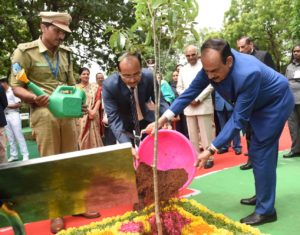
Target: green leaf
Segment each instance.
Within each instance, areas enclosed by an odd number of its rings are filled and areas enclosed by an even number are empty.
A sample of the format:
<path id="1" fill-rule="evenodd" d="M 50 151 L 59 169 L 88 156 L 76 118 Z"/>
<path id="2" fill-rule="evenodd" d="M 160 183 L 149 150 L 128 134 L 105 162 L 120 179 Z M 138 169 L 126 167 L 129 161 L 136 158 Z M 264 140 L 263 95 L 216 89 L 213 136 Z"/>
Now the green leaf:
<path id="1" fill-rule="evenodd" d="M 153 0 L 152 3 L 152 9 L 156 10 L 158 8 L 162 5 L 167 3 L 167 1 L 165 0 Z"/>
<path id="2" fill-rule="evenodd" d="M 148 31 L 144 45 L 145 44 L 146 45 L 150 45 L 152 41 L 152 32 L 150 31 Z"/>
<path id="3" fill-rule="evenodd" d="M 123 33 L 119 33 L 118 36 L 117 47 L 119 50 L 120 51 L 124 50 L 124 49 L 126 42 L 126 37 Z"/>
<path id="4" fill-rule="evenodd" d="M 196 41 L 200 41 L 200 38 L 198 33 L 192 26 L 191 31 L 192 33 L 196 40 Z"/>
<path id="5" fill-rule="evenodd" d="M 119 32 L 117 31 L 115 32 L 111 35 L 109 40 L 110 48 L 112 49 L 116 49 L 118 44 L 118 38 Z"/>

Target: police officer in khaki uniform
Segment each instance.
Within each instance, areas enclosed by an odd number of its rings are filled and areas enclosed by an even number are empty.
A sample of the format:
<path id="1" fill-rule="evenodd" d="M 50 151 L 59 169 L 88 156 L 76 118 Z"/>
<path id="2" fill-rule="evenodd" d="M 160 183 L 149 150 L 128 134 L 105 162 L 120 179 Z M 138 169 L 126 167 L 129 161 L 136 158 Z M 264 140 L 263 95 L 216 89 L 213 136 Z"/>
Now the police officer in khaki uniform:
<path id="1" fill-rule="evenodd" d="M 49 94 L 50 96 L 57 86 L 64 84 L 71 85 L 75 85 L 75 80 L 73 74 L 73 68 L 71 58 L 71 50 L 67 47 L 61 45 L 65 37 L 66 32 L 71 33 L 69 26 L 72 17 L 67 13 L 53 12 L 40 12 L 41 22 L 40 28 L 42 33 L 39 39 L 31 42 L 18 45 L 12 56 L 12 71 L 11 84 L 14 94 L 21 99 L 31 105 L 31 122 L 41 156 L 46 156 L 74 151 L 78 149 L 77 142 L 75 119 L 65 118 L 67 119 L 58 119 L 53 116 L 48 108 Z M 24 69 L 28 78 L 42 89 L 47 95 L 37 96 L 28 90 L 23 82 L 17 80 L 15 68 L 20 68 Z M 51 221 L 51 232 L 56 233 L 64 228 L 64 222 L 62 218 L 56 218 Z M 86 217 L 91 218 L 99 217 L 99 213 L 89 212 L 82 214 Z"/>

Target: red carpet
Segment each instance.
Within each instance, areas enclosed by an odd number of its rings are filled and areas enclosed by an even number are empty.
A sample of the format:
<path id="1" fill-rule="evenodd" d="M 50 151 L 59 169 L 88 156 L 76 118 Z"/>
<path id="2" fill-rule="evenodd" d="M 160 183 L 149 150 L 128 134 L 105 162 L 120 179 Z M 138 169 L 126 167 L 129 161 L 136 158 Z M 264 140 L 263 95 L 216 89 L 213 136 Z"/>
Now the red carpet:
<path id="1" fill-rule="evenodd" d="M 224 154 L 215 156 L 215 164 L 213 168 L 209 169 L 201 169 L 197 171 L 196 176 L 204 175 L 212 172 L 240 165 L 246 162 L 247 158 L 243 154 L 239 155 L 235 155 L 233 150 L 230 148 L 229 152 Z M 25 225 L 26 233 L 28 235 L 51 235 L 50 228 L 50 220 L 46 220 L 27 224 Z M 80 217 L 66 216 L 65 219 L 66 227 L 78 227 L 98 220 L 100 219 L 87 219 Z M 102 216 L 100 220 L 106 217 L 118 215 L 122 214 L 132 209 L 132 205 L 125 205 L 122 207 L 115 208 L 108 210 L 102 211 L 100 212 Z M 291 141 L 287 125 L 286 125 L 281 136 L 280 140 L 279 149 L 280 151 L 290 149 Z M 0 235 L 13 235 L 13 232 L 11 228 L 0 228 Z M 190 189 L 186 189 L 179 195 L 184 196 L 194 192 Z M 244 136 L 242 140 L 243 151 L 246 152 L 246 144 Z"/>

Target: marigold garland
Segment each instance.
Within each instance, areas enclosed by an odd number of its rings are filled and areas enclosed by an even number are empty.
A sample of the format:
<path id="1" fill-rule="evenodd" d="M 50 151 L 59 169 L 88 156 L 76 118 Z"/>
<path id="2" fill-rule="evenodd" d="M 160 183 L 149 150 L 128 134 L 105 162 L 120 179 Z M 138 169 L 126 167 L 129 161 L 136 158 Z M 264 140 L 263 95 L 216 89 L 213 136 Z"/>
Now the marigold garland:
<path id="1" fill-rule="evenodd" d="M 180 199 L 175 198 L 161 204 L 162 222 L 164 225 L 165 233 L 175 235 L 179 234 L 186 235 L 197 235 L 201 234 L 222 235 L 231 235 L 235 234 L 248 235 L 262 235 L 262 233 L 256 228 L 234 221 L 223 215 L 214 212 L 193 200 L 185 199 L 184 198 Z M 154 212 L 154 206 L 152 205 L 139 212 L 134 211 L 125 213 L 124 215 L 104 219 L 99 222 L 94 222 L 88 225 L 82 226 L 78 228 L 69 228 L 58 233 L 58 235 L 123 235 L 156 234 L 156 228 Z"/>

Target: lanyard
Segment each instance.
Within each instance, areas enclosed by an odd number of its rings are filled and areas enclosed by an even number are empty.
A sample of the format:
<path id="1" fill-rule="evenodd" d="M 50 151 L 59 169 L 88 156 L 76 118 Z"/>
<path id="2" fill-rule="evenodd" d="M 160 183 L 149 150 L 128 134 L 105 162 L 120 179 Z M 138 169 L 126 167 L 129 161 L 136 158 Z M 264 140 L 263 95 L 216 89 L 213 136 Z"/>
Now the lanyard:
<path id="1" fill-rule="evenodd" d="M 58 73 L 60 60 L 59 62 L 59 54 L 57 51 L 57 57 L 56 55 L 57 59 L 56 57 L 57 61 L 56 67 L 55 70 L 47 54 L 47 52 L 44 52 L 43 54 L 48 63 L 49 66 L 52 74 L 55 76 L 56 80 L 58 79 Z"/>

